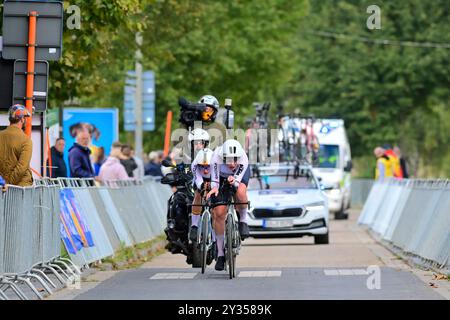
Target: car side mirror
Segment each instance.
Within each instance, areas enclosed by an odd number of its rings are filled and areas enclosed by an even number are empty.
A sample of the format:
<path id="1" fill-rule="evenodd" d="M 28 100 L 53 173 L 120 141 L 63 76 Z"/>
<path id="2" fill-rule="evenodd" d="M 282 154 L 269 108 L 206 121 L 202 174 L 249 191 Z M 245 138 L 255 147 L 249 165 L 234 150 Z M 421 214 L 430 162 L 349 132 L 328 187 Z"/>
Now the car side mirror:
<path id="1" fill-rule="evenodd" d="M 349 160 L 346 165 L 344 169 L 345 172 L 351 172 L 352 168 L 352 162 L 353 161 Z"/>

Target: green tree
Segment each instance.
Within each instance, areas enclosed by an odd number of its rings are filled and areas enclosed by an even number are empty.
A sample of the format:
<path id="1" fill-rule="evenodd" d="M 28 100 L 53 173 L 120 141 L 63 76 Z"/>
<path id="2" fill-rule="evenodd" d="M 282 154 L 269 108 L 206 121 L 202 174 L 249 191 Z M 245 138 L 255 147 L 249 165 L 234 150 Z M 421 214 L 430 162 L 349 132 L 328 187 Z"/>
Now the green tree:
<path id="1" fill-rule="evenodd" d="M 378 1 L 382 14 L 382 30 L 370 30 L 366 29 L 367 8 L 372 2 L 355 0 L 351 1 L 328 1 L 312 2 L 310 11 L 302 22 L 303 40 L 298 43 L 298 51 L 301 58 L 297 79 L 291 88 L 291 106 L 300 106 L 318 116 L 343 118 L 346 122 L 354 156 L 359 157 L 372 154 L 374 146 L 386 143 L 401 145 L 405 155 L 417 155 L 420 159 L 419 163 L 430 163 L 430 156 L 441 159 L 432 161 L 435 170 L 426 170 L 426 175 L 450 175 L 449 171 L 442 171 L 443 159 L 448 158 L 448 131 L 429 129 L 440 116 L 439 127 L 444 129 L 443 118 L 448 118 L 450 77 L 448 67 L 450 60 L 449 50 L 444 48 L 427 48 L 392 45 L 382 45 L 373 42 L 382 39 L 423 42 L 438 42 L 449 43 L 450 25 L 448 24 L 450 7 L 448 1 L 423 2 L 419 0 L 397 1 Z M 321 32 L 349 35 L 347 37 L 324 37 Z M 365 167 L 360 171 L 371 172 L 371 168 Z M 363 36 L 365 41 L 358 40 Z"/>

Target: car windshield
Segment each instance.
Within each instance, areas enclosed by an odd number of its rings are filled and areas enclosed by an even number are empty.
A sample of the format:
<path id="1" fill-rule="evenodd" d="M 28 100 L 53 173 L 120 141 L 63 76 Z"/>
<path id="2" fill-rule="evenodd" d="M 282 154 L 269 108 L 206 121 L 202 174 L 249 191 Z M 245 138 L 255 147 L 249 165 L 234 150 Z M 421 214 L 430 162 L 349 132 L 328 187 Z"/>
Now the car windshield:
<path id="1" fill-rule="evenodd" d="M 260 178 L 252 177 L 249 181 L 248 189 L 258 190 L 271 189 L 287 189 L 285 188 L 294 189 L 317 189 L 318 187 L 315 181 L 311 172 L 307 171 L 306 173 L 296 177 L 293 176 L 292 173 L 290 175 L 282 174 L 278 173 L 273 175 L 263 175 L 262 173 Z"/>
<path id="2" fill-rule="evenodd" d="M 335 145 L 320 145 L 319 152 L 319 163 L 318 167 L 321 168 L 337 168 L 339 163 L 339 146 Z"/>

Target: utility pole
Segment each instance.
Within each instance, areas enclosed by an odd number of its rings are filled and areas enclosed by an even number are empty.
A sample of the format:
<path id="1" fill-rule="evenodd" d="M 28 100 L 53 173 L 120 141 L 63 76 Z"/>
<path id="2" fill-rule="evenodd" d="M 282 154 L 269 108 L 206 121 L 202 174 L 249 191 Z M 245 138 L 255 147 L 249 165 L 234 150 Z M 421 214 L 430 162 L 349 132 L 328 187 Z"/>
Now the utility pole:
<path id="1" fill-rule="evenodd" d="M 143 71 L 142 64 L 142 55 L 141 48 L 143 41 L 142 36 L 139 31 L 136 35 L 136 42 L 138 47 L 136 51 L 136 61 L 135 65 L 136 79 L 135 106 L 135 117 L 136 121 L 135 132 L 135 152 L 137 157 L 143 160 L 143 128 L 142 115 L 143 111 L 142 86 L 142 75 Z"/>

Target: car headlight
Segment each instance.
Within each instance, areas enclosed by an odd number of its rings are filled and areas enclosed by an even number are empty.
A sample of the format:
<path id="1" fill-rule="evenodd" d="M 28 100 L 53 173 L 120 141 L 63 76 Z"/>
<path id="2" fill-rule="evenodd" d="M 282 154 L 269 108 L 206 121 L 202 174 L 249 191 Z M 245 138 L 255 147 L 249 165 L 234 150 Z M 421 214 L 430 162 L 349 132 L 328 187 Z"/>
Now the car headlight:
<path id="1" fill-rule="evenodd" d="M 323 202 L 315 202 L 317 203 L 312 203 L 305 206 L 306 210 L 309 211 L 319 211 L 324 209 L 325 207 L 325 203 Z"/>
<path id="2" fill-rule="evenodd" d="M 341 192 L 342 191 L 338 188 L 333 188 L 333 189 L 329 191 L 329 194 L 332 196 L 340 196 Z"/>

